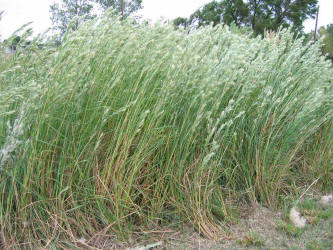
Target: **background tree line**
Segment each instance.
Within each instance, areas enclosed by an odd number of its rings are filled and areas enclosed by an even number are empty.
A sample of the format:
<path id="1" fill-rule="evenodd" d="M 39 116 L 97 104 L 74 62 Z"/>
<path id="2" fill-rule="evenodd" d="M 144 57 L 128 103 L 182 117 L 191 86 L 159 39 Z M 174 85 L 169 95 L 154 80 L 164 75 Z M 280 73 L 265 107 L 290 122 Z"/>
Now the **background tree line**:
<path id="1" fill-rule="evenodd" d="M 95 18 L 97 14 L 97 9 L 104 11 L 110 8 L 112 8 L 123 16 L 128 16 L 142 8 L 142 0 L 62 0 L 61 4 L 55 3 L 50 6 L 51 17 L 51 21 L 53 26 L 53 30 L 58 33 L 60 40 L 65 33 L 71 21 L 71 29 L 75 30 L 82 22 Z M 72 19 L 76 17 L 76 19 Z"/>
<path id="2" fill-rule="evenodd" d="M 241 28 L 251 29 L 255 35 L 263 35 L 265 30 L 276 31 L 281 28 L 289 28 L 297 34 L 301 34 L 306 35 L 308 41 L 313 38 L 313 33 L 305 34 L 303 24 L 306 19 L 315 18 L 318 11 L 318 0 L 236 0 L 224 0 L 218 1 L 214 0 L 196 11 L 188 18 L 178 17 L 172 23 L 177 27 L 192 28 L 196 28 L 207 25 L 216 25 L 221 23 L 229 25 L 233 24 Z M 323 40 L 323 53 L 327 54 L 329 58 L 333 61 L 333 24 L 319 28 L 319 35 Z"/>
<path id="3" fill-rule="evenodd" d="M 315 18 L 318 8 L 318 0 L 246 0 L 223 0 L 221 1 L 212 1 L 193 13 L 189 18 L 183 18 L 181 17 L 174 20 L 174 24 L 178 26 L 193 26 L 198 27 L 210 24 L 216 25 L 222 23 L 230 25 L 232 23 L 240 27 L 250 27 L 257 34 L 262 34 L 265 29 L 275 31 L 282 27 L 291 27 L 296 32 L 303 32 L 303 22 L 309 18 Z"/>
<path id="4" fill-rule="evenodd" d="M 313 38 L 313 33 L 305 34 L 303 25 L 304 21 L 309 18 L 315 18 L 318 8 L 318 0 L 224 0 L 218 1 L 214 0 L 194 12 L 189 18 L 179 17 L 172 21 L 175 27 L 194 28 L 212 24 L 214 26 L 221 23 L 229 25 L 233 24 L 241 28 L 250 29 L 257 35 L 263 35 L 265 30 L 277 31 L 280 28 L 289 28 L 297 34 L 304 34 L 309 40 Z M 132 15 L 137 11 L 142 8 L 142 0 L 63 0 L 59 3 L 54 3 L 50 8 L 52 27 L 60 42 L 71 22 L 71 29 L 75 31 L 82 22 L 95 18 L 97 14 L 106 10 L 112 8 L 124 17 Z M 318 34 L 322 39 L 323 47 L 323 51 L 333 62 L 333 23 L 325 27 L 319 27 Z M 13 41 L 15 42 L 19 41 L 19 37 Z M 0 10 L 0 21 L 2 12 Z"/>
<path id="5" fill-rule="evenodd" d="M 52 28 L 56 38 L 56 44 L 60 43 L 66 31 L 74 31 L 84 22 L 95 18 L 98 14 L 102 13 L 108 9 L 112 8 L 124 17 L 129 16 L 142 8 L 142 0 L 63 0 L 59 3 L 55 3 L 49 7 L 50 9 Z M 26 40 L 27 36 L 25 36 L 15 34 L 4 41 L 5 46 L 12 52 L 16 50 L 16 48 L 21 47 L 26 48 L 30 43 L 30 41 Z M 4 12 L 0 10 L 0 21 Z"/>

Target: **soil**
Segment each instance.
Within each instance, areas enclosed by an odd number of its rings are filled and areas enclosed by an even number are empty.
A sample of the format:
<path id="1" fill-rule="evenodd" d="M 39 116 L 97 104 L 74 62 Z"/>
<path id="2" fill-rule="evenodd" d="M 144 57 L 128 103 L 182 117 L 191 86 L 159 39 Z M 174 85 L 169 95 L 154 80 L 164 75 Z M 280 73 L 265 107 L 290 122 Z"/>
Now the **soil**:
<path id="1" fill-rule="evenodd" d="M 205 250 L 226 249 L 319 249 L 333 249 L 333 203 L 327 204 L 323 206 L 319 204 L 320 197 L 316 197 L 316 209 L 320 209 L 321 213 L 328 214 L 326 218 L 317 218 L 315 223 L 313 217 L 307 217 L 307 225 L 301 229 L 296 228 L 289 219 L 286 211 L 274 211 L 271 209 L 257 205 L 245 208 L 241 215 L 238 223 L 229 227 L 229 231 L 230 238 L 217 241 L 206 239 L 193 229 L 189 227 L 184 228 L 181 232 L 167 233 L 165 237 L 156 238 L 155 241 L 150 241 L 150 243 L 161 241 L 163 242 L 162 246 L 151 248 L 130 248 L 133 249 L 151 249 L 155 250 L 160 249 L 176 250 L 187 249 L 192 250 L 201 249 Z"/>
<path id="2" fill-rule="evenodd" d="M 209 250 L 222 249 L 303 249 L 333 249 L 333 218 L 324 221 L 320 221 L 317 225 L 307 225 L 303 232 L 298 236 L 293 236 L 282 230 L 277 226 L 279 221 L 286 221 L 286 216 L 281 212 L 276 212 L 264 207 L 256 206 L 252 208 L 252 212 L 246 218 L 242 218 L 237 225 L 233 225 L 230 229 L 230 234 L 233 238 L 226 240 L 222 240 L 218 242 L 202 238 L 198 233 L 193 230 L 188 229 L 188 231 L 182 234 L 176 239 L 166 241 L 165 248 L 159 248 L 162 249 L 168 249 L 173 250 L 184 249 L 205 249 Z"/>

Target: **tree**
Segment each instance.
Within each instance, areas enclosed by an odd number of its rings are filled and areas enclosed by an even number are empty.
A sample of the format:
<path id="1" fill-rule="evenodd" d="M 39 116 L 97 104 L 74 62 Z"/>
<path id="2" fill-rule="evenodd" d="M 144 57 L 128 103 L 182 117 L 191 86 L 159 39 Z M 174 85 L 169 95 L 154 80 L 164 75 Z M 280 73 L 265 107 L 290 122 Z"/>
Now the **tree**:
<path id="1" fill-rule="evenodd" d="M 111 8 L 115 9 L 117 11 L 123 15 L 121 16 L 127 16 L 137 11 L 142 8 L 142 0 L 131 0 L 127 1 L 123 0 L 93 0 L 96 2 L 105 10 Z"/>
<path id="2" fill-rule="evenodd" d="M 65 33 L 71 21 L 73 22 L 71 25 L 72 30 L 76 30 L 81 23 L 88 20 L 92 19 L 97 16 L 93 14 L 94 3 L 98 5 L 104 10 L 111 8 L 111 7 L 120 13 L 124 16 L 128 16 L 138 10 L 142 8 L 142 0 L 132 0 L 128 1 L 122 0 L 62 0 L 62 4 L 55 3 L 50 6 L 51 18 L 54 30 L 58 31 L 60 40 Z M 75 21 L 72 19 L 76 17 Z"/>
<path id="3" fill-rule="evenodd" d="M 9 48 L 11 53 L 13 53 L 18 47 L 21 41 L 21 36 L 15 35 L 17 36 L 13 37 L 10 43 Z M 6 42 L 7 44 L 7 41 Z"/>
<path id="4" fill-rule="evenodd" d="M 211 24 L 216 25 L 222 22 L 222 17 L 224 13 L 224 5 L 221 1 L 221 3 L 214 1 L 205 5 L 200 9 L 193 13 L 190 17 L 188 21 L 189 24 L 194 24 L 199 27 Z"/>
<path id="5" fill-rule="evenodd" d="M 62 0 L 62 4 L 55 3 L 50 6 L 51 20 L 53 25 L 53 29 L 59 32 L 60 38 L 64 35 L 71 21 L 76 17 L 76 20 L 73 21 L 71 28 L 74 30 L 78 29 L 79 24 L 85 21 L 92 19 L 95 16 L 91 13 L 93 8 L 92 3 L 88 0 Z"/>
<path id="6" fill-rule="evenodd" d="M 184 26 L 193 25 L 199 27 L 211 24 L 214 26 L 220 23 L 224 23 L 229 25 L 234 22 L 238 26 L 245 26 L 249 21 L 249 10 L 248 5 L 241 0 L 225 0 L 219 2 L 213 1 L 205 5 L 200 9 L 196 11 L 191 15 L 189 19 L 183 18 L 178 18 L 174 20 L 174 25 L 179 26 Z"/>
<path id="7" fill-rule="evenodd" d="M 251 26 L 252 24 L 252 29 L 258 32 L 262 32 L 264 28 L 276 31 L 280 27 L 290 27 L 296 32 L 302 32 L 304 28 L 303 23 L 306 19 L 311 18 L 315 18 L 317 11 L 318 7 L 318 0 L 249 0 L 249 6 L 250 12 L 252 19 Z"/>
<path id="8" fill-rule="evenodd" d="M 222 18 L 223 22 L 229 24 L 234 23 L 238 26 L 243 26 L 247 24 L 248 22 L 249 14 L 249 10 L 247 4 L 242 1 L 244 0 L 226 0 L 223 2 L 224 8 L 224 13 Z"/>
<path id="9" fill-rule="evenodd" d="M 235 0 L 223 0 L 221 1 L 214 1 L 207 4 L 192 14 L 185 22 L 179 23 L 179 18 L 174 24 L 184 25 L 182 24 L 185 23 L 192 25 L 199 26 L 210 24 L 216 25 L 220 23 L 224 23 L 229 25 L 234 22 L 238 27 L 249 26 L 258 34 L 263 34 L 264 30 L 266 29 L 275 31 L 281 27 L 291 27 L 295 32 L 303 32 L 303 22 L 308 18 L 314 18 L 317 10 L 318 0 Z"/>
<path id="10" fill-rule="evenodd" d="M 332 60 L 333 62 L 333 24 L 330 24 L 325 27 L 321 27 L 319 30 L 319 33 L 322 38 L 323 36 L 322 44 L 323 42 L 323 46 L 322 49 L 324 54 L 328 56 L 328 58 Z"/>
<path id="11" fill-rule="evenodd" d="M 186 28 L 189 24 L 188 20 L 186 19 L 188 18 L 179 17 L 173 20 L 173 24 L 177 27 L 181 27 Z"/>

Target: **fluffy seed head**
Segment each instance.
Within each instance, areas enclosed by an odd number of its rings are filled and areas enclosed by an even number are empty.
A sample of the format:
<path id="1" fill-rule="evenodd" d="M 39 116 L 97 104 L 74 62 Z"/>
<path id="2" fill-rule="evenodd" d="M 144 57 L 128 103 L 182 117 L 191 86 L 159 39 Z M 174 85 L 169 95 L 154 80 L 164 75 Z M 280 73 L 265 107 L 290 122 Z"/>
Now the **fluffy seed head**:
<path id="1" fill-rule="evenodd" d="M 296 227 L 301 228 L 305 227 L 306 223 L 306 219 L 300 215 L 299 210 L 298 212 L 297 208 L 293 207 L 290 212 L 290 216 L 289 214 L 290 219 Z"/>

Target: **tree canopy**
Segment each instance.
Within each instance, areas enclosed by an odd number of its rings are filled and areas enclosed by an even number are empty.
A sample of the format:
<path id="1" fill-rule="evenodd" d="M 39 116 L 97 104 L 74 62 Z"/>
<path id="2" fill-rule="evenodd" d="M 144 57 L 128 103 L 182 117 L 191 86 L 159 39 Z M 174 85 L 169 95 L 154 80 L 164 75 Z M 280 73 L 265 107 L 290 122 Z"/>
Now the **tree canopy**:
<path id="1" fill-rule="evenodd" d="M 318 0 L 246 0 L 223 0 L 221 1 L 213 1 L 205 5 L 193 13 L 188 19 L 184 18 L 178 18 L 174 20 L 174 24 L 178 26 L 184 26 L 193 25 L 197 27 L 210 24 L 216 25 L 220 23 L 224 23 L 229 25 L 233 23 L 240 27 L 247 26 L 251 27 L 257 34 L 263 33 L 265 29 L 276 31 L 279 27 L 291 27 L 295 32 L 303 32 L 303 22 L 308 18 L 314 18 L 317 11 Z"/>
<path id="2" fill-rule="evenodd" d="M 61 38 L 64 35 L 71 21 L 75 16 L 78 19 L 74 21 L 71 28 L 74 30 L 78 27 L 80 22 L 88 20 L 94 17 L 91 12 L 93 8 L 92 3 L 88 0 L 62 0 L 62 4 L 55 3 L 50 6 L 51 20 L 53 25 L 53 29 L 59 32 Z"/>
<path id="3" fill-rule="evenodd" d="M 72 19 L 76 17 L 78 18 L 72 23 L 72 30 L 76 30 L 80 23 L 94 18 L 97 15 L 93 13 L 94 5 L 101 7 L 101 9 L 105 10 L 109 8 L 112 8 L 126 16 L 131 14 L 142 8 L 142 0 L 132 0 L 128 1 L 124 0 L 62 0 L 61 4 L 55 3 L 50 6 L 51 20 L 53 25 L 53 29 L 59 32 L 61 38 L 66 31 Z"/>
<path id="4" fill-rule="evenodd" d="M 109 8 L 113 8 L 118 11 L 121 12 L 123 12 L 124 15 L 129 15 L 133 13 L 142 8 L 142 0 L 132 0 L 128 1 L 124 0 L 95 0 L 104 10 Z"/>

